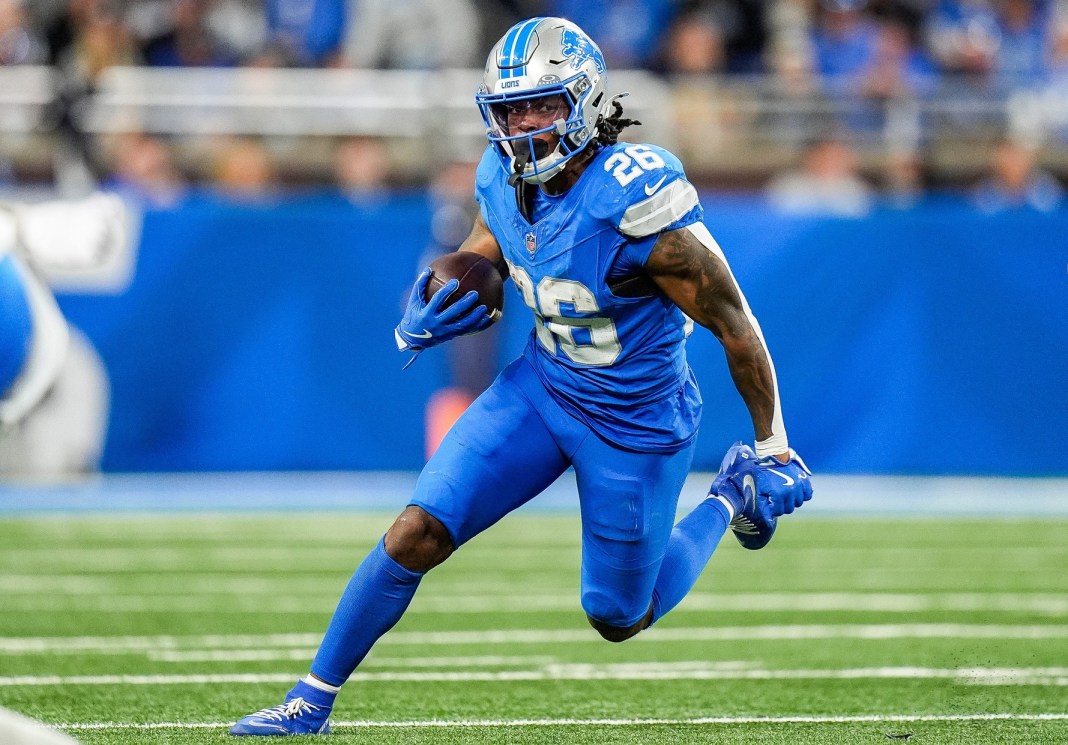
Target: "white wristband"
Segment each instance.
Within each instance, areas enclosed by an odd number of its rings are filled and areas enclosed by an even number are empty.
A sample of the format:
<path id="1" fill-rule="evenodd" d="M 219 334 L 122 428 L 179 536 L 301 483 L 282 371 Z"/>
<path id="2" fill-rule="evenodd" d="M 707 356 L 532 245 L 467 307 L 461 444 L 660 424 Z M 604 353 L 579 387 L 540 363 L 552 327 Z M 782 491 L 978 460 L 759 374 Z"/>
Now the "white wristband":
<path id="1" fill-rule="evenodd" d="M 776 434 L 771 437 L 755 443 L 755 452 L 758 457 L 773 456 L 788 452 L 789 448 L 787 438 L 785 434 Z"/>

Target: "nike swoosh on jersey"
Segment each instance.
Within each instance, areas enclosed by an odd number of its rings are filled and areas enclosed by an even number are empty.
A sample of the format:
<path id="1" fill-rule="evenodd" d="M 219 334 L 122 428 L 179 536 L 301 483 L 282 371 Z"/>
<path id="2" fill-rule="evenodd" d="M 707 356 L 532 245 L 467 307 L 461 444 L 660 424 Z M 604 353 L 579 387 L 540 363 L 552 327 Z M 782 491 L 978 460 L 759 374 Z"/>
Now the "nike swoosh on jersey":
<path id="1" fill-rule="evenodd" d="M 774 470 L 770 470 L 770 473 L 783 478 L 786 486 L 791 486 L 795 483 L 793 478 L 788 475 L 778 471 Z"/>
<path id="2" fill-rule="evenodd" d="M 647 184 L 644 188 L 646 195 L 651 196 L 657 191 L 666 179 L 668 175 L 664 175 L 658 181 L 653 184 Z"/>

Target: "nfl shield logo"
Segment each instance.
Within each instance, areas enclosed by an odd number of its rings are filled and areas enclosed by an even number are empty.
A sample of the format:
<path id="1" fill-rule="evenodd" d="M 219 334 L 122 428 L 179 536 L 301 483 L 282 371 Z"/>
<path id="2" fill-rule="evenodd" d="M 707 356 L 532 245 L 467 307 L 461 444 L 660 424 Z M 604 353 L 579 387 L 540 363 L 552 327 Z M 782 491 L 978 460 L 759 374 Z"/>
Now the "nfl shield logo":
<path id="1" fill-rule="evenodd" d="M 528 232 L 525 236 L 525 242 L 527 253 L 533 256 L 536 251 L 537 246 L 536 243 L 536 236 L 534 232 Z"/>

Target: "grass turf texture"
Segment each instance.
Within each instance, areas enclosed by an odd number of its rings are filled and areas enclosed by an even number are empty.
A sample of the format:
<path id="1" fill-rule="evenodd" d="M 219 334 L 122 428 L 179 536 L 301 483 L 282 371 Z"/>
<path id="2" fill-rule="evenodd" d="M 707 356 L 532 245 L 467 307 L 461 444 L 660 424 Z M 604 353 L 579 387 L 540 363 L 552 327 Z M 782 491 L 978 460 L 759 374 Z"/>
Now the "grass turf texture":
<path id="1" fill-rule="evenodd" d="M 786 518 L 774 542 L 762 552 L 745 552 L 728 536 L 690 597 L 654 629 L 621 646 L 603 642 L 587 625 L 578 602 L 579 531 L 576 517 L 519 514 L 474 541 L 427 577 L 405 619 L 375 649 L 339 698 L 331 742 L 482 743 L 887 743 L 886 734 L 913 733 L 912 743 L 1059 743 L 1068 741 L 1068 521 Z M 351 570 L 391 521 L 390 514 L 296 516 L 59 516 L 0 520 L 0 706 L 57 724 L 84 743 L 232 743 L 223 726 L 259 707 L 276 704 L 308 662 Z"/>

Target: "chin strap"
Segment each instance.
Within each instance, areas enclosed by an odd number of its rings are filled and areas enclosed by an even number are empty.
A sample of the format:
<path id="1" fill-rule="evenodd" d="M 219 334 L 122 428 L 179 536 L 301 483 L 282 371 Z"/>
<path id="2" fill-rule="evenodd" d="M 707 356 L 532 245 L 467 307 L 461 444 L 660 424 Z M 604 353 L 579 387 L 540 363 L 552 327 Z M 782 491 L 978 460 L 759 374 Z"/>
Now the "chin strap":
<path id="1" fill-rule="evenodd" d="M 524 151 L 515 157 L 513 173 L 509 176 L 508 181 L 509 186 L 516 186 L 522 178 L 523 172 L 531 159 L 531 155 L 529 149 L 524 149 Z"/>

